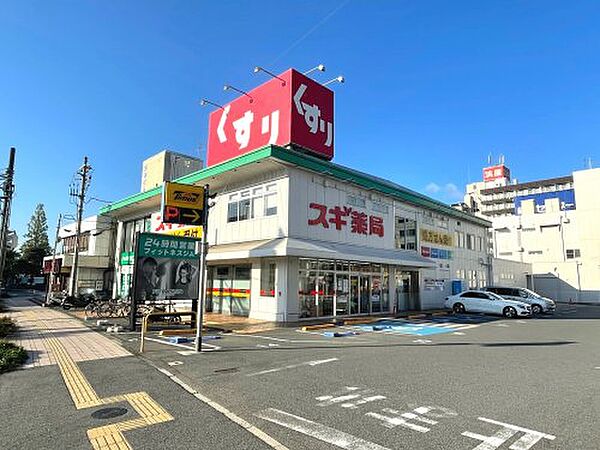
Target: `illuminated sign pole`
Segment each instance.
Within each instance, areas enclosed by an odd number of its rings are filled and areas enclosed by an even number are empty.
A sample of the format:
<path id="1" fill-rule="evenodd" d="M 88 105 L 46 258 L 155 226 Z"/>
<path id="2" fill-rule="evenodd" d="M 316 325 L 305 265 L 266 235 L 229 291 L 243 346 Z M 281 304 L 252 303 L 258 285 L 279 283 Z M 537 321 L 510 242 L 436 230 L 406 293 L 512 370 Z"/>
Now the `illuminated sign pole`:
<path id="1" fill-rule="evenodd" d="M 209 204 L 209 198 L 212 198 L 209 194 L 209 185 L 204 185 L 204 197 L 203 201 L 204 209 L 202 228 L 202 239 L 200 243 L 201 247 L 200 252 L 200 260 L 199 295 L 199 302 L 196 317 L 196 336 L 195 345 L 197 353 L 202 351 L 202 329 L 206 292 L 206 257 L 208 250 L 208 218 L 210 205 Z"/>

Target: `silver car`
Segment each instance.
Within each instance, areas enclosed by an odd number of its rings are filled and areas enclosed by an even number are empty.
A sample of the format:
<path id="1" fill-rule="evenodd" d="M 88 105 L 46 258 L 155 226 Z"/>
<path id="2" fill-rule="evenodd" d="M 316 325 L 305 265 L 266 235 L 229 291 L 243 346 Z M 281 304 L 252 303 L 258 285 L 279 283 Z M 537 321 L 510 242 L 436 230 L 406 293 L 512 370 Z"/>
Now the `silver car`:
<path id="1" fill-rule="evenodd" d="M 525 288 L 515 287 L 507 287 L 492 286 L 484 288 L 485 291 L 492 292 L 506 299 L 520 301 L 531 305 L 532 313 L 535 314 L 554 312 L 556 308 L 556 303 L 551 299 L 541 296 L 533 291 Z"/>

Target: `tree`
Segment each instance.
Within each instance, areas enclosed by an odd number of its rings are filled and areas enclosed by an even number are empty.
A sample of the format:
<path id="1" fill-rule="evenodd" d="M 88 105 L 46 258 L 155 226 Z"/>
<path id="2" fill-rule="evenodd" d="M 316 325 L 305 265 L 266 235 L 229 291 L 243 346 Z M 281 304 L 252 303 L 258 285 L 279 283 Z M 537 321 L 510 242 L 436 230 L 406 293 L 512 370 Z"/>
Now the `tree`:
<path id="1" fill-rule="evenodd" d="M 42 269 L 43 258 L 50 254 L 51 249 L 49 244 L 48 235 L 48 227 L 47 220 L 43 204 L 38 204 L 28 225 L 28 230 L 24 237 L 25 240 L 21 247 L 21 260 L 23 269 L 26 275 L 33 276 L 40 276 Z"/>
<path id="2" fill-rule="evenodd" d="M 16 282 L 17 277 L 23 272 L 23 262 L 20 255 L 17 251 L 9 249 L 7 250 L 5 262 L 4 271 L 2 278 L 7 285 L 11 285 Z"/>

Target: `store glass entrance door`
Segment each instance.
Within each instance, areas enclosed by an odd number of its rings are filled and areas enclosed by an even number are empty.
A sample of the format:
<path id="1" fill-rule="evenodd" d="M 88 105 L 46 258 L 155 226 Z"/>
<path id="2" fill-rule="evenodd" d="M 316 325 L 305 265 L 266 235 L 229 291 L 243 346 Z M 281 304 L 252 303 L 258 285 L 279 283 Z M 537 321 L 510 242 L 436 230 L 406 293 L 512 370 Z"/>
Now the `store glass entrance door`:
<path id="1" fill-rule="evenodd" d="M 370 310 L 371 284 L 371 280 L 369 275 L 361 275 L 359 285 L 359 293 L 360 307 L 359 309 L 361 314 L 370 314 Z"/>
<path id="2" fill-rule="evenodd" d="M 350 293 L 349 276 L 346 274 L 337 274 L 336 277 L 335 301 L 336 303 L 335 310 L 336 308 L 336 315 L 349 315 L 349 299 Z"/>
<path id="3" fill-rule="evenodd" d="M 350 299 L 349 297 L 350 314 L 359 314 L 359 276 L 353 273 L 350 277 Z"/>
<path id="4" fill-rule="evenodd" d="M 412 311 L 420 309 L 419 289 L 418 282 L 418 272 L 412 271 L 404 271 L 396 270 L 396 311 Z"/>

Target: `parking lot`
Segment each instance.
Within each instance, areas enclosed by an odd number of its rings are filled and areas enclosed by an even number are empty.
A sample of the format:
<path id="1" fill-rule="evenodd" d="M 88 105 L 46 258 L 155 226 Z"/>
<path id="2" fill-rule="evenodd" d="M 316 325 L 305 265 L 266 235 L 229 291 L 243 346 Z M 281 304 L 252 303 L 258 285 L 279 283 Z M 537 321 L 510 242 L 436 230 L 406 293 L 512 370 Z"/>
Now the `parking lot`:
<path id="1" fill-rule="evenodd" d="M 596 421 L 600 413 L 600 346 L 598 336 L 600 307 L 591 306 L 559 305 L 557 313 L 529 319 L 508 320 L 498 317 L 476 315 L 428 317 L 335 328 L 341 337 L 330 337 L 330 329 L 306 331 L 288 328 L 252 335 L 225 335 L 207 342 L 214 350 L 198 355 L 193 352 L 190 343 L 172 347 L 150 341 L 146 357 L 266 432 L 289 448 L 395 449 L 399 448 L 450 449 L 597 449 L 600 436 Z"/>

